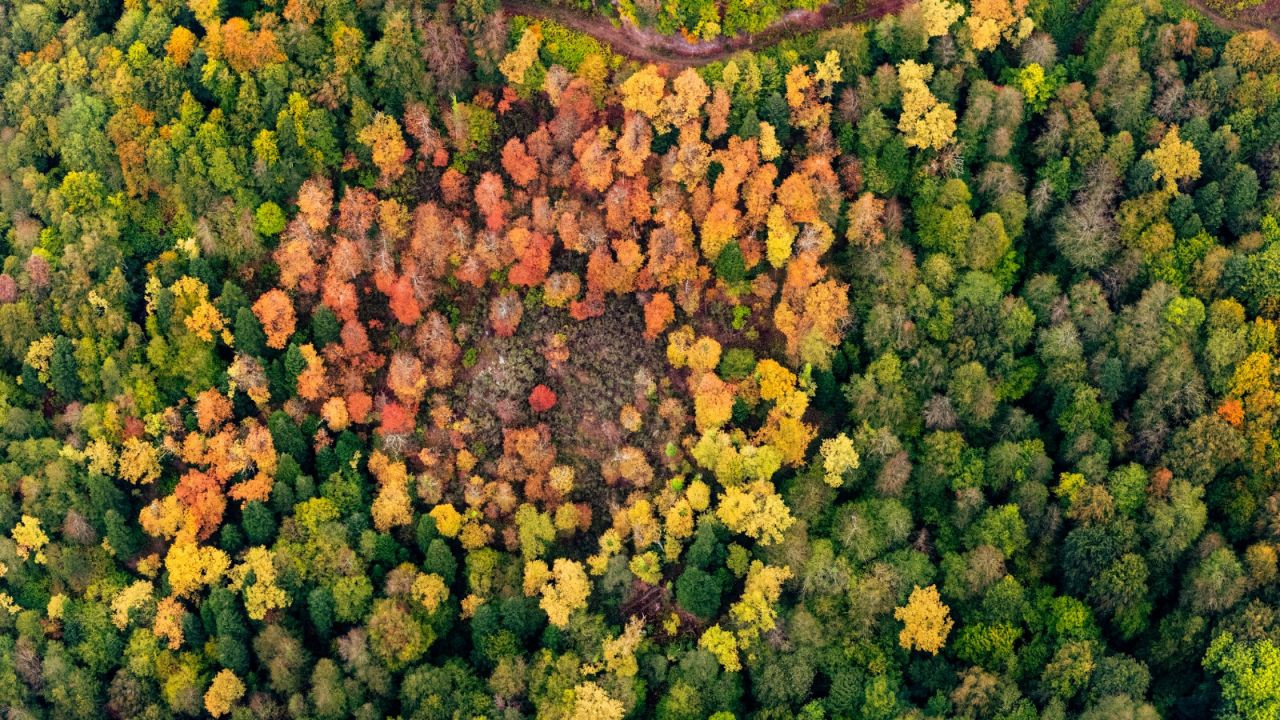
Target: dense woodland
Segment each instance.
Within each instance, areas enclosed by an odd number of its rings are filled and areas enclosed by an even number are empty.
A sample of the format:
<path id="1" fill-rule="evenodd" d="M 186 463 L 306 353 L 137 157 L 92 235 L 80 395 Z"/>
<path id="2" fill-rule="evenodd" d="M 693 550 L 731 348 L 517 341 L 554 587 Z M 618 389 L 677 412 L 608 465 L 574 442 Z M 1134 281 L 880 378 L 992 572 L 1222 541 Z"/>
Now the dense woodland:
<path id="1" fill-rule="evenodd" d="M 375 718 L 1127 720 L 1280 718 L 1280 337 L 1280 43 L 1262 31 L 1231 35 L 1159 1 L 923 0 L 869 25 L 848 25 L 693 69 L 646 66 L 554 23 L 504 15 L 492 1 L 314 0 L 0 1 L 0 710 L 5 718 Z"/>

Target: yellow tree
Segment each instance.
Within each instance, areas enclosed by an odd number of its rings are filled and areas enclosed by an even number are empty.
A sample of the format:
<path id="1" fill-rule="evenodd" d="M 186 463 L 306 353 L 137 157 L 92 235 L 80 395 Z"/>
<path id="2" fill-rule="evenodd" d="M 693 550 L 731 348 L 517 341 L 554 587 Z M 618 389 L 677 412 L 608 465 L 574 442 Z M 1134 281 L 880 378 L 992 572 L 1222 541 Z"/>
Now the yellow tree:
<path id="1" fill-rule="evenodd" d="M 43 530 L 38 518 L 24 514 L 20 521 L 12 530 L 12 537 L 17 546 L 16 552 L 23 560 L 34 557 L 35 562 L 39 564 L 45 564 L 44 546 L 48 544 L 49 538 Z"/>
<path id="2" fill-rule="evenodd" d="M 947 35 L 951 26 L 963 15 L 964 11 L 963 7 L 947 0 L 921 0 L 919 7 L 926 35 L 931 38 Z"/>
<path id="3" fill-rule="evenodd" d="M 153 599 L 154 586 L 150 581 L 139 580 L 126 587 L 113 598 L 111 603 L 112 615 L 112 622 L 118 629 L 122 630 L 129 624 L 130 611 L 148 605 Z"/>
<path id="4" fill-rule="evenodd" d="M 371 122 L 358 133 L 357 139 L 371 150 L 373 162 L 381 174 L 380 182 L 387 183 L 398 178 L 405 172 L 405 159 L 409 155 L 408 148 L 398 123 L 393 117 L 378 112 Z"/>
<path id="5" fill-rule="evenodd" d="M 615 638 L 611 638 L 604 641 L 602 651 L 606 669 L 618 677 L 627 678 L 634 677 L 638 671 L 638 666 L 635 655 L 636 650 L 644 638 L 644 622 L 639 616 L 632 616 L 628 621 L 622 634 Z"/>
<path id="6" fill-rule="evenodd" d="M 1015 46 L 1028 36 L 1034 28 L 1034 24 L 1026 15 L 1027 0 L 972 0 L 970 8 L 970 16 L 965 20 L 974 49 L 984 51 L 993 49 L 998 45 L 1002 38 L 1011 41 Z"/>
<path id="7" fill-rule="evenodd" d="M 435 521 L 438 532 L 445 537 L 452 538 L 459 534 L 463 519 L 461 514 L 450 503 L 444 503 L 436 506 L 428 513 Z"/>
<path id="8" fill-rule="evenodd" d="M 229 574 L 231 590 L 243 591 L 247 614 L 253 620 L 262 620 L 270 610 L 287 607 L 289 603 L 288 595 L 276 583 L 276 572 L 273 553 L 265 547 L 258 546 L 248 550 L 242 563 L 233 568 Z"/>
<path id="9" fill-rule="evenodd" d="M 1166 133 L 1157 147 L 1145 153 L 1143 157 L 1152 163 L 1154 169 L 1152 179 L 1162 184 L 1169 193 L 1177 193 L 1179 180 L 1194 180 L 1200 177 L 1201 171 L 1200 155 L 1197 149 L 1189 142 L 1182 140 L 1179 135 L 1179 128 L 1175 125 Z"/>
<path id="10" fill-rule="evenodd" d="M 412 597 L 430 613 L 434 613 L 449 595 L 449 590 L 442 577 L 434 573 L 421 573 L 415 578 L 411 590 Z"/>
<path id="11" fill-rule="evenodd" d="M 231 670 L 222 669 L 213 679 L 204 697 L 205 708 L 213 717 L 220 717 L 230 712 L 233 705 L 245 694 L 245 687 L 243 683 Z"/>
<path id="12" fill-rule="evenodd" d="M 782 541 L 783 533 L 796 522 L 782 498 L 776 493 L 772 484 L 763 480 L 756 480 L 747 484 L 727 487 L 716 510 L 716 516 L 733 532 L 748 535 L 765 546 Z"/>
<path id="13" fill-rule="evenodd" d="M 551 568 L 551 582 L 546 583 L 541 590 L 542 598 L 539 605 L 547 614 L 550 622 L 557 627 L 563 628 L 567 626 L 571 614 L 575 611 L 586 607 L 591 588 L 591 583 L 582 565 L 578 562 L 558 557 Z"/>
<path id="14" fill-rule="evenodd" d="M 613 698 L 602 688 L 593 682 L 588 681 L 578 685 L 572 690 L 573 704 L 568 720 L 622 720 L 625 714 L 624 704 Z"/>
<path id="15" fill-rule="evenodd" d="M 900 88 L 902 92 L 902 109 L 898 126 L 905 136 L 905 142 L 909 147 L 941 149 L 952 141 L 956 125 L 956 114 L 949 106 L 937 100 L 926 84 L 933 74 L 933 66 L 929 64 L 919 64 L 912 60 L 905 60 L 898 67 Z"/>
<path id="16" fill-rule="evenodd" d="M 712 626 L 705 631 L 699 640 L 699 647 L 713 654 L 727 672 L 736 672 L 742 669 L 738 653 L 738 646 L 736 638 L 733 633 L 723 629 L 718 624 Z"/>
<path id="17" fill-rule="evenodd" d="M 174 543 L 170 548 L 165 558 L 165 567 L 169 576 L 169 584 L 175 596 L 183 596 L 193 593 L 201 587 L 215 583 L 223 577 L 230 565 L 230 561 L 226 553 L 217 548 L 197 546 L 194 542 L 186 540 Z"/>
<path id="18" fill-rule="evenodd" d="M 748 645 L 763 634 L 773 630 L 776 625 L 778 600 L 782 591 L 782 585 L 793 576 L 790 568 L 769 566 L 755 559 L 751 564 L 748 571 L 742 597 L 730 607 L 729 613 L 737 623 L 737 635 L 740 645 Z"/>
<path id="19" fill-rule="evenodd" d="M 798 228 L 787 218 L 785 210 L 779 204 L 772 204 L 769 209 L 766 221 L 766 258 L 774 268 L 782 268 L 790 258 L 792 253 L 794 242 L 798 234 Z"/>
<path id="20" fill-rule="evenodd" d="M 902 647 L 909 650 L 918 649 L 934 655 L 943 647 L 953 624 L 949 614 L 949 609 L 941 600 L 935 585 L 931 585 L 926 588 L 915 587 L 906 605 L 895 610 L 894 617 L 905 624 L 899 635 L 899 642 Z"/>
<path id="21" fill-rule="evenodd" d="M 652 64 L 645 66 L 626 79 L 619 87 L 624 108 L 644 115 L 650 122 L 654 122 L 660 111 L 665 89 L 665 81 Z"/>
<path id="22" fill-rule="evenodd" d="M 851 439 L 843 432 L 835 437 L 824 440 L 821 446 L 820 452 L 823 461 L 824 477 L 824 482 L 833 487 L 838 487 L 843 484 L 843 477 L 846 472 L 856 469 L 859 465 L 860 459 Z"/>
<path id="23" fill-rule="evenodd" d="M 519 85 L 524 83 L 527 71 L 532 67 L 537 60 L 539 49 L 541 45 L 541 31 L 536 25 L 525 29 L 515 49 L 508 53 L 499 64 L 499 69 L 510 85 Z"/>
<path id="24" fill-rule="evenodd" d="M 159 453 L 154 446 L 136 437 L 126 439 L 121 449 L 118 467 L 119 476 L 133 485 L 149 485 L 160 477 Z"/>
<path id="25" fill-rule="evenodd" d="M 386 455 L 379 451 L 375 451 L 369 461 L 369 468 L 379 483 L 379 491 L 370 508 L 375 527 L 380 532 L 388 532 L 392 527 L 408 525 L 412 522 L 411 500 L 408 489 L 408 475 L 403 462 L 392 462 Z"/>

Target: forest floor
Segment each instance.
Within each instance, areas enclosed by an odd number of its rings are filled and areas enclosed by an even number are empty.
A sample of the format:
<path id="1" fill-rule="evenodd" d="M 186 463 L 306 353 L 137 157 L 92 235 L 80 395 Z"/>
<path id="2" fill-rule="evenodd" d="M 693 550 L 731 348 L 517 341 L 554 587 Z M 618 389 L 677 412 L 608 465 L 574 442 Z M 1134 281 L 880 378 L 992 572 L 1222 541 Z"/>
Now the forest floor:
<path id="1" fill-rule="evenodd" d="M 848 23 L 875 18 L 898 11 L 907 4 L 907 0 L 872 0 L 872 7 L 863 9 L 853 4 L 839 6 L 828 4 L 815 11 L 797 10 L 791 11 L 759 33 L 691 42 L 678 35 L 666 35 L 652 29 L 639 27 L 630 21 L 606 17 L 568 8 L 548 5 L 536 0 L 502 0 L 501 5 L 507 13 L 551 20 L 577 31 L 585 33 L 610 46 L 614 51 L 640 61 L 681 66 L 696 66 L 727 58 L 740 51 L 752 50 L 775 43 L 788 36 L 821 30 Z"/>

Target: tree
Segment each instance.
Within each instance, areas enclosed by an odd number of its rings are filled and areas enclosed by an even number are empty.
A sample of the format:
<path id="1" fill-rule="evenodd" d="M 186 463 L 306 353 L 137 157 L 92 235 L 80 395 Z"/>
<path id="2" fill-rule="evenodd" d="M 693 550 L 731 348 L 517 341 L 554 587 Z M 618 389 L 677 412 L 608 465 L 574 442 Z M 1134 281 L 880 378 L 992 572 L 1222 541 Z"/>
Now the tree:
<path id="1" fill-rule="evenodd" d="M 1231 633 L 1225 632 L 1216 636 L 1206 651 L 1203 662 L 1204 668 L 1220 676 L 1224 704 L 1220 717 L 1236 720 L 1257 720 L 1274 716 L 1280 710 L 1280 651 L 1269 638 L 1250 643 L 1237 640 Z"/>
<path id="2" fill-rule="evenodd" d="M 904 627 L 899 634 L 899 644 L 908 650 L 919 649 L 934 655 L 942 648 L 950 631 L 954 624 L 949 615 L 949 608 L 942 603 L 935 585 L 923 588 L 916 586 L 909 597 L 906 605 L 898 608 L 894 612 L 894 617 L 904 623 Z"/>
<path id="3" fill-rule="evenodd" d="M 782 541 L 784 532 L 796 522 L 781 497 L 776 494 L 772 485 L 764 480 L 757 480 L 744 485 L 726 488 L 716 509 L 716 515 L 731 531 L 748 535 L 765 546 Z"/>
<path id="4" fill-rule="evenodd" d="M 965 21 L 970 34 L 970 40 L 976 50 L 982 51 L 994 49 L 1002 38 L 1009 40 L 1016 46 L 1031 32 L 1033 25 L 1030 19 L 1025 17 L 1027 0 L 978 0 L 971 5 L 970 14 Z"/>
<path id="5" fill-rule="evenodd" d="M 503 147 L 501 160 L 503 168 L 515 184 L 521 187 L 528 187 L 538 176 L 539 169 L 536 160 L 527 152 L 525 144 L 518 138 L 512 136 Z"/>
<path id="6" fill-rule="evenodd" d="M 516 332 L 523 314 L 523 305 L 518 295 L 514 291 L 508 290 L 493 298 L 490 304 L 489 313 L 489 323 L 494 332 L 500 337 L 511 337 Z"/>
<path id="7" fill-rule="evenodd" d="M 718 624 L 710 627 L 703 633 L 699 640 L 699 647 L 713 654 L 727 672 L 737 672 L 742 668 L 739 658 L 737 640 L 733 634 L 723 629 Z"/>
<path id="8" fill-rule="evenodd" d="M 919 65 L 913 60 L 904 60 L 898 67 L 899 84 L 902 94 L 902 111 L 898 126 L 905 136 L 905 141 L 908 147 L 941 149 L 952 142 L 956 124 L 956 114 L 948 105 L 938 102 L 926 84 L 933 75 L 935 69 L 929 64 Z"/>
<path id="9" fill-rule="evenodd" d="M 1179 181 L 1188 179 L 1193 180 L 1200 177 L 1200 152 L 1190 143 L 1182 140 L 1179 136 L 1179 128 L 1175 124 L 1164 136 L 1157 147 L 1147 152 L 1143 157 L 1151 162 L 1155 169 L 1151 178 L 1162 185 L 1169 193 L 1177 193 Z"/>
<path id="10" fill-rule="evenodd" d="M 964 8 L 956 3 L 952 3 L 947 0 L 922 0 L 919 5 L 925 34 L 928 38 L 946 36 L 951 27 L 964 13 Z"/>
<path id="11" fill-rule="evenodd" d="M 688 567 L 679 577 L 676 584 L 676 598 L 681 607 L 703 620 L 710 620 L 718 614 L 721 604 L 721 584 L 717 577 L 697 567 Z"/>
<path id="12" fill-rule="evenodd" d="M 824 482 L 833 487 L 838 487 L 843 484 L 845 474 L 859 467 L 859 456 L 854 447 L 852 440 L 843 432 L 834 437 L 824 440 L 821 446 L 821 454 L 823 462 Z"/>
<path id="13" fill-rule="evenodd" d="M 258 298 L 252 307 L 254 314 L 258 320 L 266 336 L 268 347 L 279 350 L 285 347 L 296 326 L 296 319 L 292 302 L 286 294 L 278 289 L 271 289 Z"/>
<path id="14" fill-rule="evenodd" d="M 621 702 L 612 698 L 608 693 L 593 682 L 585 682 L 575 687 L 572 692 L 573 698 L 573 708 L 568 716 L 570 720 L 622 720 L 625 714 L 625 708 Z"/>
<path id="15" fill-rule="evenodd" d="M 562 558 L 556 558 L 553 564 L 550 575 L 550 581 L 541 587 L 540 607 L 546 612 L 551 625 L 562 628 L 568 625 L 570 615 L 575 611 L 586 607 L 588 597 L 591 590 L 591 583 L 580 563 Z"/>
<path id="16" fill-rule="evenodd" d="M 214 717 L 220 717 L 229 713 L 234 705 L 245 693 L 245 687 L 242 681 L 230 670 L 222 669 L 213 679 L 204 697 L 204 705 L 207 711 Z"/>
<path id="17" fill-rule="evenodd" d="M 405 160 L 410 154 L 399 125 L 393 117 L 378 112 L 369 124 L 358 132 L 358 140 L 370 149 L 373 161 L 380 173 L 380 183 L 386 184 L 399 178 L 405 171 Z"/>
<path id="18" fill-rule="evenodd" d="M 645 330 L 644 335 L 647 340 L 654 340 L 667 328 L 674 319 L 674 307 L 669 294 L 664 292 L 654 294 L 644 306 Z"/>
<path id="19" fill-rule="evenodd" d="M 548 411 L 555 406 L 557 399 L 555 392 L 542 383 L 533 388 L 528 399 L 530 407 L 534 412 L 540 413 Z"/>

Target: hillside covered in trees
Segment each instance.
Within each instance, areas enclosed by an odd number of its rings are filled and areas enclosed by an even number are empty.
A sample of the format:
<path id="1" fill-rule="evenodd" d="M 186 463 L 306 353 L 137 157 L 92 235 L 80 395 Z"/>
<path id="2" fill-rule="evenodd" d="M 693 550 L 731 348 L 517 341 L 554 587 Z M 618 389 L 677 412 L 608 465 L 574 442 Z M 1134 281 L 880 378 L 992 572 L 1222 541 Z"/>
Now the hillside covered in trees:
<path id="1" fill-rule="evenodd" d="M 1181 5 L 1153 0 L 920 0 L 871 23 L 843 25 L 693 68 L 646 64 L 548 19 L 506 14 L 494 0 L 129 0 L 0 2 L 0 718 L 466 719 L 1273 720 L 1280 715 L 1280 45 L 1266 30 L 1226 34 Z M 665 33 L 698 26 L 734 35 L 788 11 L 740 1 L 692 6 L 619 1 Z"/>

